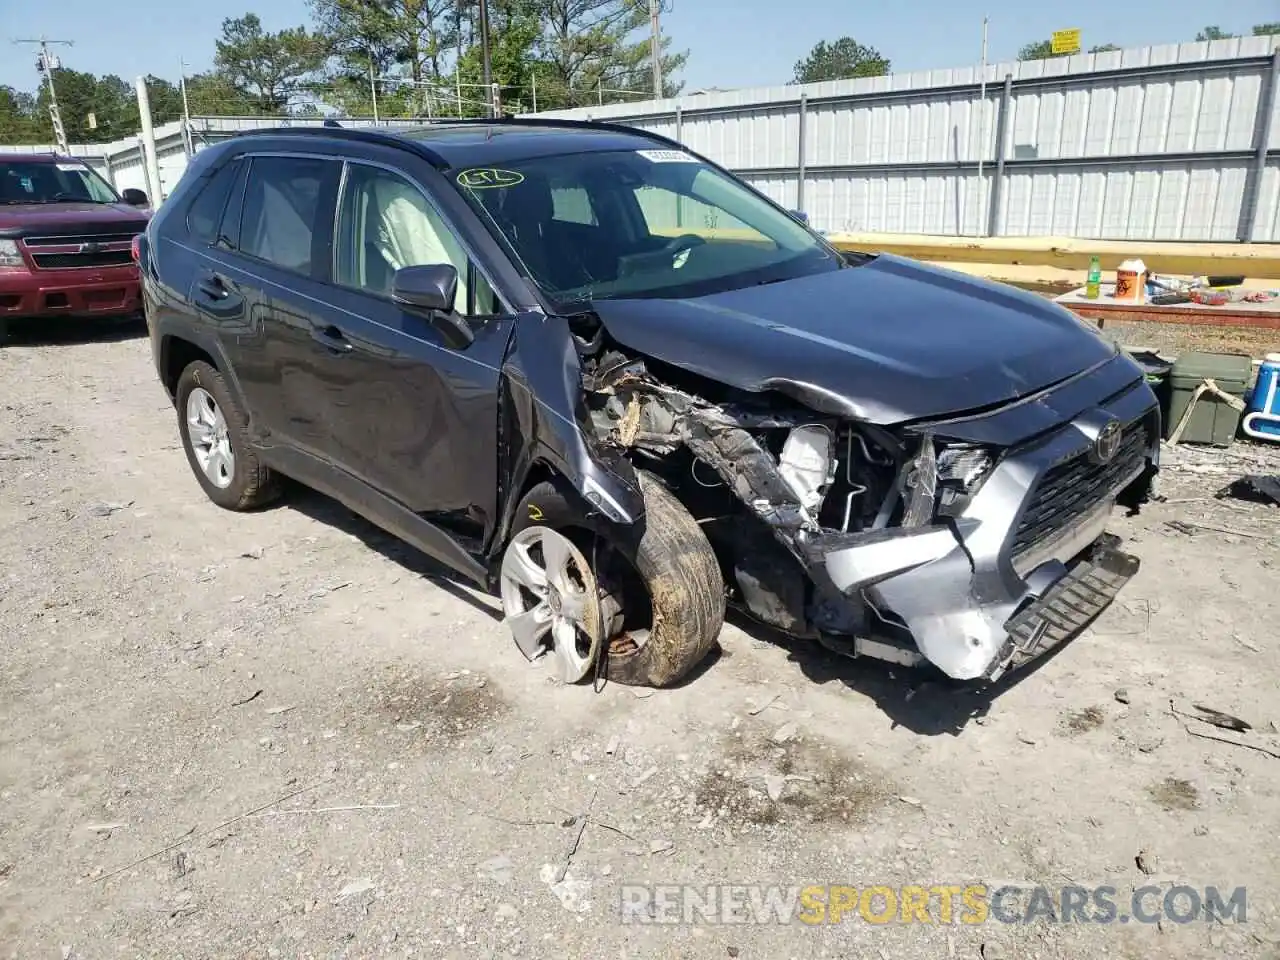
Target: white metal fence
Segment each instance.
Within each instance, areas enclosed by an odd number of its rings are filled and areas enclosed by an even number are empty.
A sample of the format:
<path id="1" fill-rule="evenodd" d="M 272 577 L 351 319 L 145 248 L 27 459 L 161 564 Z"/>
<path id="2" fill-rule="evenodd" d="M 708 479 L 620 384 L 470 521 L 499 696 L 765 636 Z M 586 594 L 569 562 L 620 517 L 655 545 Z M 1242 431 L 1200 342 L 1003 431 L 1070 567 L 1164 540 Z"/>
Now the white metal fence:
<path id="1" fill-rule="evenodd" d="M 1148 47 L 1066 58 L 988 65 L 984 97 L 979 67 L 726 92 L 543 113 L 538 116 L 606 120 L 665 134 L 727 167 L 787 207 L 805 210 L 814 226 L 824 230 L 979 235 L 1055 235 L 1116 239 L 1280 241 L 1280 37 L 1271 36 Z M 188 147 L 177 122 L 155 129 L 161 189 L 149 184 L 140 139 L 72 148 L 121 188 L 135 187 L 163 197 L 169 193 L 186 167 Z M 197 118 L 193 120 L 193 149 L 248 128 L 281 125 L 279 119 Z M 321 120 L 291 120 L 292 125 L 317 125 Z"/>
<path id="2" fill-rule="evenodd" d="M 1053 235 L 1121 239 L 1280 241 L 1280 101 L 1277 96 L 1280 37 L 1271 36 L 1141 48 L 1057 59 L 988 65 L 984 99 L 979 67 L 688 96 L 670 100 L 555 111 L 542 116 L 615 121 L 663 134 L 729 168 L 788 208 L 804 209 L 819 229 L 942 234 Z"/>

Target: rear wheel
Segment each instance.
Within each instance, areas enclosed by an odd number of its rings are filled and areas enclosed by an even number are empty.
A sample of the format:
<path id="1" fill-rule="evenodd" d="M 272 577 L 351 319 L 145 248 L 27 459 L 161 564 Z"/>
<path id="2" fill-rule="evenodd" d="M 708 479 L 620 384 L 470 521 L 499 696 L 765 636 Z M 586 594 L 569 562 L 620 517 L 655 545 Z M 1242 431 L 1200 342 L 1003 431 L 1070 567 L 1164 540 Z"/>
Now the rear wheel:
<path id="1" fill-rule="evenodd" d="M 260 462 L 248 441 L 245 417 L 235 401 L 223 377 L 214 367 L 203 361 L 194 361 L 184 369 L 178 380 L 175 393 L 180 433 L 191 469 L 209 499 L 221 507 L 239 511 L 262 506 L 279 497 L 280 487 L 278 478 Z"/>
<path id="2" fill-rule="evenodd" d="M 723 624 L 726 597 L 719 566 L 704 533 L 682 504 L 654 476 L 638 471 L 646 517 L 636 530 L 610 528 L 596 520 L 557 484 L 546 482 L 534 487 L 519 505 L 500 574 L 504 611 L 519 648 L 531 658 L 549 651 L 562 681 L 575 682 L 591 675 L 599 657 L 604 659 L 600 673 L 608 679 L 628 685 L 664 687 L 681 680 L 711 652 Z"/>

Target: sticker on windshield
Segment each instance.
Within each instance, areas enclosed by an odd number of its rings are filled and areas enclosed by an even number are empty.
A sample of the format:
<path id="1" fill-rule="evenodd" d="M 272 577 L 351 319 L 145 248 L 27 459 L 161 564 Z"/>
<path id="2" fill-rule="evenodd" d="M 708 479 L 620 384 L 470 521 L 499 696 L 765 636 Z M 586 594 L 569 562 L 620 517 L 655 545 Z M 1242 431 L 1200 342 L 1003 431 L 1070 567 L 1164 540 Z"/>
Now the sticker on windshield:
<path id="1" fill-rule="evenodd" d="M 698 162 L 695 158 L 682 151 L 676 150 L 638 150 L 636 153 L 655 163 L 671 162 L 694 163 Z"/>
<path id="2" fill-rule="evenodd" d="M 57 163 L 56 167 L 59 171 L 68 172 L 81 172 L 85 169 L 83 165 L 79 164 Z"/>
<path id="3" fill-rule="evenodd" d="M 456 179 L 459 184 L 470 189 L 502 188 L 514 186 L 524 181 L 524 176 L 519 172 L 507 170 L 490 168 L 472 168 L 459 173 Z"/>

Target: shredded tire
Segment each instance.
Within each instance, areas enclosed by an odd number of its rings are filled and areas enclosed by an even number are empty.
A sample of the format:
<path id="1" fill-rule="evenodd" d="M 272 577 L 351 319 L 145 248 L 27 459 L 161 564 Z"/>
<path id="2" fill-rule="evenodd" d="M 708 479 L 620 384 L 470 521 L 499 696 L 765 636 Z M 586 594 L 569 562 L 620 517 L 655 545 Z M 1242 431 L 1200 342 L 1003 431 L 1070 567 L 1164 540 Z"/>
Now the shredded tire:
<path id="1" fill-rule="evenodd" d="M 192 471 L 208 498 L 220 507 L 235 511 L 245 511 L 261 507 L 277 499 L 282 489 L 280 478 L 260 462 L 248 439 L 246 417 L 236 402 L 221 373 L 205 361 L 194 361 L 181 372 L 175 391 L 180 436 Z M 230 485 L 220 489 L 208 479 L 195 457 L 186 417 L 186 405 L 189 394 L 195 387 L 201 387 L 211 395 L 222 412 L 227 424 L 227 431 L 235 461 L 234 473 Z"/>
<path id="2" fill-rule="evenodd" d="M 608 680 L 629 686 L 670 687 L 682 680 L 712 652 L 724 623 L 725 589 L 719 565 L 705 534 L 682 503 L 653 476 L 637 470 L 646 516 L 633 529 L 608 527 L 551 481 L 539 484 L 526 495 L 516 513 L 512 534 L 537 523 L 565 532 L 583 528 L 606 538 L 634 569 L 647 590 L 652 609 L 652 622 L 647 640 L 639 647 L 623 641 L 605 645 L 601 654 L 607 656 L 602 673 Z"/>

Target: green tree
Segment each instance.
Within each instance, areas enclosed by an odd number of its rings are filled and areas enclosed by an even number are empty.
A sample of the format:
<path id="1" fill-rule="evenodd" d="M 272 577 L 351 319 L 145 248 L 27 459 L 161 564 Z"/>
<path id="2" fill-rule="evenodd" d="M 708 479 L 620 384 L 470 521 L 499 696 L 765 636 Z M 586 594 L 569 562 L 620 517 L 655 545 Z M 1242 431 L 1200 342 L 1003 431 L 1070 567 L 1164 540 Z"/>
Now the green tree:
<path id="1" fill-rule="evenodd" d="M 59 110 L 68 141 L 72 143 L 103 143 L 131 136 L 138 130 L 138 113 L 134 88 L 116 75 L 97 76 L 93 74 L 63 68 L 54 71 Z M 48 84 L 43 84 L 36 95 L 37 115 L 48 116 L 50 101 Z"/>
<path id="2" fill-rule="evenodd" d="M 146 78 L 146 86 L 153 124 L 160 125 L 181 119 L 183 112 L 182 96 L 179 87 L 168 81 L 149 74 Z"/>
<path id="3" fill-rule="evenodd" d="M 802 83 L 887 75 L 890 71 L 890 61 L 882 56 L 876 49 L 857 43 L 853 38 L 845 36 L 829 44 L 825 41 L 819 41 L 805 58 L 796 63 L 794 69 L 794 82 Z"/>
<path id="4" fill-rule="evenodd" d="M 46 112 L 42 120 L 37 108 L 36 99 L 32 94 L 7 86 L 0 86 L 0 143 L 15 144 L 51 143 L 53 139 L 52 127 Z"/>
<path id="5" fill-rule="evenodd" d="M 1280 34 L 1280 22 L 1271 22 L 1254 25 L 1251 31 L 1253 36 L 1266 36 Z"/>
<path id="6" fill-rule="evenodd" d="M 265 115 L 285 113 L 293 97 L 307 90 L 308 83 L 328 59 L 329 47 L 325 38 L 309 32 L 305 26 L 282 30 L 276 33 L 265 32 L 257 15 L 249 12 L 242 17 L 224 19 L 222 26 L 222 37 L 216 41 L 215 64 L 218 70 L 237 90 L 252 96 L 256 112 Z"/>
<path id="7" fill-rule="evenodd" d="M 499 97 L 502 110 L 506 114 L 531 109 L 531 91 L 536 83 L 535 76 L 548 77 L 544 64 L 537 60 L 535 48 L 542 33 L 538 0 L 489 0 L 491 82 L 499 85 Z M 456 90 L 460 89 L 463 102 L 461 112 L 467 116 L 482 116 L 486 114 L 487 97 L 483 85 L 483 54 L 478 40 L 466 48 L 455 64 L 454 82 Z M 543 90 L 549 92 L 548 79 L 542 79 Z M 469 19 L 463 23 L 469 26 Z"/>
<path id="8" fill-rule="evenodd" d="M 539 109 L 595 103 L 602 88 L 635 92 L 637 99 L 653 91 L 647 6 L 630 0 L 542 0 L 540 15 L 543 26 L 539 44 L 538 91 Z M 674 79 L 688 59 L 687 51 L 671 52 L 671 38 L 663 38 L 661 60 L 664 96 L 676 96 L 683 85 Z"/>
<path id="9" fill-rule="evenodd" d="M 254 96 L 238 87 L 226 75 L 213 71 L 187 77 L 186 82 L 189 108 L 192 116 L 248 116 L 258 113 L 258 101 Z"/>
<path id="10" fill-rule="evenodd" d="M 1210 41 L 1233 38 L 1235 34 L 1222 31 L 1217 25 L 1204 27 L 1196 36 L 1196 41 Z"/>

